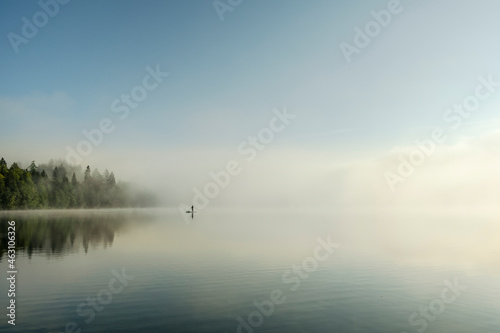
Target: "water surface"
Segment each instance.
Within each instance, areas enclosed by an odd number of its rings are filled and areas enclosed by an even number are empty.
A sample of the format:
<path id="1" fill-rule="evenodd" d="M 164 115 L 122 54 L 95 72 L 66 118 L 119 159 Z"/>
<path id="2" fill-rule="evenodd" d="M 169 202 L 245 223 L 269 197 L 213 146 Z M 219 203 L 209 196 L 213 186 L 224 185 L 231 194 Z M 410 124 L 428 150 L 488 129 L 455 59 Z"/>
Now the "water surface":
<path id="1" fill-rule="evenodd" d="M 300 210 L 227 210 L 207 209 L 189 223 L 174 209 L 118 210 L 11 212 L 0 212 L 1 233 L 7 232 L 6 220 L 15 219 L 17 224 L 17 260 L 16 327 L 9 326 L 4 313 L 0 326 L 1 332 L 105 332 L 424 332 L 500 332 L 500 255 L 498 215 L 491 212 L 411 212 L 386 210 L 355 212 Z M 6 242 L 2 238 L 1 275 L 7 275 Z M 0 290 L 3 310 L 7 305 L 7 280 L 0 279 Z M 317 250 L 324 242 L 339 245 L 329 251 L 323 247 Z M 274 292 L 280 295 L 278 304 L 270 303 Z"/>

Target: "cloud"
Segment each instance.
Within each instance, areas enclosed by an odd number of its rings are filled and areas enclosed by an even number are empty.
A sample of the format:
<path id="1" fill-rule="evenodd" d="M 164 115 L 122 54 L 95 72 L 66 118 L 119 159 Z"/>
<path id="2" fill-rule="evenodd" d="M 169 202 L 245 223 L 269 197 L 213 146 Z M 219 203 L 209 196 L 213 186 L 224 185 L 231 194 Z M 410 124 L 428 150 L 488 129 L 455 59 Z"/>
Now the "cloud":
<path id="1" fill-rule="evenodd" d="M 500 194 L 500 179 L 497 175 L 500 164 L 500 156 L 496 153 L 500 145 L 500 131 L 497 130 L 474 137 L 460 137 L 451 144 L 437 146 L 436 152 L 427 158 L 404 183 L 398 184 L 395 192 L 392 196 L 388 196 L 388 204 L 436 206 L 447 207 L 478 207 L 495 205 Z M 381 169 L 387 171 L 395 171 L 399 163 L 399 156 L 408 156 L 410 151 L 416 147 L 408 146 L 393 151 L 378 162 Z"/>
<path id="2" fill-rule="evenodd" d="M 229 185 L 210 201 L 210 206 L 239 207 L 243 206 L 276 207 L 318 207 L 337 210 L 354 210 L 394 208 L 407 209 L 417 209 L 480 208 L 495 205 L 500 197 L 500 177 L 496 176 L 500 167 L 500 157 L 496 152 L 500 144 L 500 130 L 477 137 L 463 137 L 452 144 L 442 145 L 409 177 L 392 192 L 385 180 L 384 172 L 397 170 L 400 156 L 406 156 L 415 146 L 399 147 L 383 155 L 375 156 L 370 150 L 361 155 L 365 158 L 347 158 L 343 153 L 324 149 L 316 150 L 275 148 L 271 147 L 260 153 L 255 161 L 249 162 L 235 151 L 220 149 L 166 149 L 162 151 L 150 149 L 134 149 L 118 152 L 95 152 L 90 165 L 112 168 L 120 179 L 134 180 L 163 194 L 164 203 L 171 206 L 192 202 L 195 188 L 203 192 L 205 186 L 213 180 L 209 174 L 221 172 L 229 160 L 238 160 L 242 168 L 241 174 L 231 177 Z"/>
<path id="3" fill-rule="evenodd" d="M 15 98 L 10 97 L 0 96 L 0 113 L 7 116 L 18 117 L 34 117 L 42 115 L 47 116 L 62 116 L 70 112 L 74 104 L 71 98 L 65 93 L 60 91 L 56 91 L 51 94 L 48 94 L 40 92 L 33 92 L 33 93 Z"/>
<path id="4" fill-rule="evenodd" d="M 224 170 L 226 163 L 231 160 L 239 160 L 243 171 L 239 175 L 232 177 L 229 186 L 221 190 L 219 195 L 209 203 L 214 206 L 323 207 L 334 209 L 370 209 L 416 207 L 482 207 L 495 205 L 500 197 L 500 177 L 496 176 L 500 167 L 500 157 L 497 152 L 500 145 L 500 129 L 477 136 L 462 136 L 437 147 L 436 151 L 403 182 L 398 184 L 394 193 L 390 190 L 383 173 L 397 171 L 401 156 L 407 158 L 415 146 L 395 147 L 383 155 L 370 148 L 352 153 L 346 152 L 345 148 L 317 147 L 313 150 L 273 143 L 258 155 L 256 161 L 248 162 L 237 151 L 238 140 L 234 141 L 234 147 L 213 145 L 199 146 L 179 146 L 152 144 L 139 140 L 134 145 L 133 140 L 124 145 L 113 145 L 113 140 L 95 148 L 91 155 L 83 162 L 101 170 L 107 168 L 114 171 L 118 179 L 137 182 L 162 194 L 165 204 L 173 206 L 193 201 L 193 188 L 202 191 L 206 184 L 213 181 L 208 173 Z M 9 120 L 0 125 L 3 134 L 1 152 L 9 162 L 18 161 L 28 164 L 33 158 L 38 162 L 45 162 L 52 158 L 64 158 L 65 146 L 81 140 L 81 130 L 83 125 L 65 120 L 66 116 L 74 113 L 73 102 L 70 97 L 60 91 L 50 94 L 35 93 L 19 98 L 0 97 L 0 113 Z M 201 121 L 194 128 L 198 131 L 223 127 L 234 122 L 234 115 L 226 114 L 227 118 L 220 124 Z M 14 134 L 14 140 L 9 140 L 9 135 Z"/>
<path id="5" fill-rule="evenodd" d="M 10 97 L 0 96 L 0 113 L 2 120 L 0 124 L 0 148 L 3 153 L 18 159 L 38 157 L 40 159 L 47 160 L 60 154 L 67 139 L 75 134 L 77 126 L 74 120 L 69 119 L 75 119 L 74 102 L 65 92 L 56 91 L 51 94 L 36 92 L 18 97 Z"/>
<path id="6" fill-rule="evenodd" d="M 57 91 L 51 94 L 36 92 L 16 98 L 0 96 L 0 113 L 4 120 L 0 125 L 0 129 L 4 132 L 14 132 L 18 134 L 16 137 L 20 137 L 27 136 L 35 138 L 41 135 L 46 136 L 57 132 L 60 139 L 61 133 L 66 127 L 67 122 L 66 119 L 73 115 L 73 102 L 71 98 L 63 92 Z"/>

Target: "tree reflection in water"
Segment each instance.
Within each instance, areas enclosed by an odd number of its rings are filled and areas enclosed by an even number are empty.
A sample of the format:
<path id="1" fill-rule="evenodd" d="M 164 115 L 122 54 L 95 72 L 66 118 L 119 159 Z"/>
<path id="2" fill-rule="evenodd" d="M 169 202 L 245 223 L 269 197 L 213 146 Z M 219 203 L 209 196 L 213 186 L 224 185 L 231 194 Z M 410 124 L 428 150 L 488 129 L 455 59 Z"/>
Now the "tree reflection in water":
<path id="1" fill-rule="evenodd" d="M 105 248 L 112 245 L 116 232 L 125 228 L 137 215 L 129 213 L 119 214 L 115 211 L 42 211 L 38 212 L 20 212 L 14 213 L 10 212 L 6 215 L 0 215 L 0 263 L 8 247 L 7 230 L 9 220 L 16 220 L 16 253 L 26 253 L 30 259 L 33 254 L 44 254 L 49 257 L 66 255 L 72 253 L 78 252 L 82 249 L 87 253 L 90 248 Z"/>

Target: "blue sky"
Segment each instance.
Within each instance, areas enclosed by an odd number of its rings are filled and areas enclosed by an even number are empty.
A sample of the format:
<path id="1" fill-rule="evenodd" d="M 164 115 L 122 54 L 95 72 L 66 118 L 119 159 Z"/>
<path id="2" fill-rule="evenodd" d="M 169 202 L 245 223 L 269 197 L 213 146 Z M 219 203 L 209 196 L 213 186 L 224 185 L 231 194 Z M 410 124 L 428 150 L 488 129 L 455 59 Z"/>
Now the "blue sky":
<path id="1" fill-rule="evenodd" d="M 478 83 L 477 77 L 492 75 L 500 82 L 500 47 L 497 42 L 500 23 L 497 17 L 500 7 L 498 1 L 400 1 L 401 13 L 393 14 L 389 24 L 348 64 L 340 48 L 342 42 L 353 44 L 355 26 L 363 29 L 372 18 L 370 12 L 387 9 L 389 1 L 295 1 L 291 0 L 257 1 L 245 0 L 231 11 L 225 12 L 221 22 L 211 1 L 72 1 L 59 7 L 58 13 L 26 44 L 19 45 L 19 52 L 15 53 L 7 35 L 11 32 L 21 35 L 23 16 L 30 21 L 41 8 L 37 1 L 3 0 L 0 4 L 0 58 L 0 150 L 8 160 L 64 158 L 66 145 L 74 146 L 83 139 L 82 130 L 96 128 L 101 119 L 110 117 L 116 127 L 94 151 L 95 156 L 106 156 L 112 164 L 114 155 L 146 152 L 161 156 L 186 149 L 235 151 L 240 142 L 267 125 L 274 109 L 285 107 L 298 118 L 272 144 L 274 148 L 314 150 L 334 156 L 354 151 L 380 157 L 395 148 L 428 136 L 434 126 L 445 126 L 442 117 L 445 110 L 471 94 Z M 158 66 L 170 74 L 124 121 L 119 120 L 110 107 L 114 100 L 141 83 L 147 72 L 144 68 Z M 477 136 L 497 128 L 499 97 L 492 96 L 480 108 L 454 136 Z M 82 163 L 99 161 L 97 157 L 91 156 Z"/>
<path id="2" fill-rule="evenodd" d="M 231 12 L 226 12 L 224 22 L 220 21 L 211 1 L 131 1 L 111 2 L 73 1 L 60 6 L 59 13 L 26 44 L 20 45 L 18 54 L 14 53 L 7 38 L 1 39 L 2 61 L 0 71 L 5 79 L 0 82 L 0 92 L 5 99 L 20 100 L 36 93 L 50 98 L 55 93 L 62 93 L 73 104 L 66 110 L 60 110 L 69 124 L 68 132 L 92 125 L 109 112 L 110 102 L 139 83 L 145 73 L 144 68 L 158 64 L 172 75 L 140 105 L 133 119 L 135 129 L 158 134 L 158 138 L 179 142 L 206 142 L 207 138 L 190 133 L 189 137 L 182 138 L 184 130 L 197 117 L 216 119 L 218 113 L 234 115 L 235 128 L 253 123 L 257 128 L 272 108 L 285 106 L 304 116 L 294 135 L 324 133 L 338 129 L 357 129 L 356 141 L 385 139 L 387 133 L 435 124 L 443 110 L 473 87 L 477 76 L 498 72 L 500 49 L 495 42 L 495 2 L 482 2 L 482 6 L 466 3 L 401 2 L 403 10 L 350 65 L 346 63 L 338 46 L 343 41 L 352 42 L 354 26 L 362 26 L 370 20 L 369 12 L 387 7 L 385 1 L 345 2 L 323 1 L 245 1 Z M 3 1 L 1 5 L 2 35 L 21 30 L 23 16 L 30 17 L 41 9 L 36 2 Z M 210 139 L 226 142 L 226 133 L 218 133 Z M 477 120 L 490 118 L 495 113 L 486 111 Z M 23 129 L 9 126 L 7 118 L 3 125 L 18 133 Z M 236 131 L 226 128 L 231 138 L 238 139 Z M 42 110 L 43 113 L 59 115 L 55 110 Z"/>

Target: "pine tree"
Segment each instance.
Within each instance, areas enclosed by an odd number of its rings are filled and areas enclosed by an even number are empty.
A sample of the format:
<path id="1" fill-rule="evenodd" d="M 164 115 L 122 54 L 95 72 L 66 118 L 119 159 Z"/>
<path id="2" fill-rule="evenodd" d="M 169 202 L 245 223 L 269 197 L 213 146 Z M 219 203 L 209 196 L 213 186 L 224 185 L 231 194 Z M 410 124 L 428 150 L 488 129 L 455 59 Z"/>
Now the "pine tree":
<path id="1" fill-rule="evenodd" d="M 8 171 L 7 164 L 3 157 L 0 160 L 0 209 L 7 209 L 6 204 L 8 196 L 8 189 L 6 188 L 5 179 Z"/>
<path id="2" fill-rule="evenodd" d="M 35 163 L 35 161 L 32 161 L 29 167 L 28 166 L 28 170 L 34 180 L 37 176 L 38 178 L 40 174 L 38 171 L 38 168 Z"/>
<path id="3" fill-rule="evenodd" d="M 75 187 L 78 185 L 78 182 L 77 182 L 75 173 L 73 171 L 71 182 L 72 186 Z"/>
<path id="4" fill-rule="evenodd" d="M 76 177 L 75 173 L 73 171 L 71 182 L 71 192 L 70 194 L 71 198 L 70 203 L 70 207 L 74 208 L 81 207 L 83 203 L 83 194 L 82 196 L 80 185 L 77 180 Z"/>
<path id="5" fill-rule="evenodd" d="M 42 170 L 40 174 L 40 177 L 37 184 L 38 194 L 39 198 L 39 202 L 40 208 L 44 208 L 49 207 L 49 193 L 50 183 L 47 175 L 45 171 L 46 170 Z"/>
<path id="6" fill-rule="evenodd" d="M 23 208 L 37 208 L 39 203 L 37 190 L 36 186 L 33 181 L 29 172 L 23 171 L 18 187 L 20 192 L 21 198 L 20 206 Z"/>
<path id="7" fill-rule="evenodd" d="M 95 206 L 95 198 L 93 195 L 93 180 L 91 174 L 91 170 L 89 166 L 87 166 L 84 174 L 83 189 L 83 196 L 84 206 L 88 208 L 96 207 Z"/>
<path id="8" fill-rule="evenodd" d="M 7 168 L 8 170 L 7 164 L 3 157 L 0 160 L 0 172 L 1 174 L 5 174 L 7 172 Z"/>
<path id="9" fill-rule="evenodd" d="M 91 181 L 91 170 L 89 166 L 87 166 L 85 171 L 84 178 L 84 183 L 87 183 Z"/>
<path id="10" fill-rule="evenodd" d="M 13 163 L 9 168 L 4 158 L 0 158 L 0 209 L 7 209 L 56 208 L 73 208 L 84 207 L 88 208 L 101 207 L 119 207 L 131 204 L 136 205 L 146 204 L 147 196 L 141 194 L 131 197 L 123 185 L 117 184 L 114 173 L 106 169 L 102 175 L 96 168 L 92 171 L 88 165 L 84 172 L 82 184 L 78 182 L 77 176 L 81 169 L 69 165 L 64 162 L 58 162 L 51 160 L 49 164 L 44 164 L 37 166 L 34 160 L 27 169 L 22 169 L 17 163 Z M 68 177 L 68 169 L 71 173 L 71 181 Z M 47 173 L 51 174 L 50 178 Z"/>
<path id="11" fill-rule="evenodd" d="M 113 172 L 112 171 L 109 175 L 108 180 L 107 178 L 107 183 L 110 187 L 114 187 L 116 186 L 116 182 L 115 177 Z"/>

